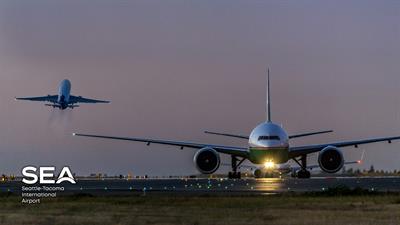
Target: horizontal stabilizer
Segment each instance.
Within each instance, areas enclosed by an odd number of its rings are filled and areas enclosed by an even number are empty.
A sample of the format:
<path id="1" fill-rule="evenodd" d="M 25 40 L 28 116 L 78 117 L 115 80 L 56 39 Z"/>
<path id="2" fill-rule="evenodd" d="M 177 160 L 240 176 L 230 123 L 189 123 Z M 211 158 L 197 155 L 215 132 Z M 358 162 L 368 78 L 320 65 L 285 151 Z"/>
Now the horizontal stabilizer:
<path id="1" fill-rule="evenodd" d="M 57 104 L 45 104 L 45 106 L 47 106 L 55 108 L 61 108 L 61 106 Z"/>
<path id="2" fill-rule="evenodd" d="M 334 131 L 332 130 L 326 130 L 324 131 L 313 132 L 298 134 L 294 135 L 290 135 L 289 138 L 292 139 L 302 137 L 315 135 L 319 134 L 330 133 Z"/>
<path id="3" fill-rule="evenodd" d="M 244 139 L 249 139 L 249 137 L 248 136 L 240 135 L 231 134 L 225 133 L 221 133 L 208 131 L 204 131 L 204 133 L 209 134 L 224 136 L 231 137 L 239 138 Z"/>
<path id="4" fill-rule="evenodd" d="M 208 131 L 204 131 L 204 133 L 209 134 L 217 135 L 222 136 L 238 138 L 243 139 L 249 139 L 249 136 L 224 133 Z M 291 139 L 308 136 L 327 133 L 333 132 L 333 130 L 326 130 L 324 131 L 313 132 L 298 134 L 294 135 L 290 135 L 289 138 Z"/>
<path id="5" fill-rule="evenodd" d="M 80 105 L 69 105 L 68 107 L 72 109 L 78 107 L 80 107 Z"/>

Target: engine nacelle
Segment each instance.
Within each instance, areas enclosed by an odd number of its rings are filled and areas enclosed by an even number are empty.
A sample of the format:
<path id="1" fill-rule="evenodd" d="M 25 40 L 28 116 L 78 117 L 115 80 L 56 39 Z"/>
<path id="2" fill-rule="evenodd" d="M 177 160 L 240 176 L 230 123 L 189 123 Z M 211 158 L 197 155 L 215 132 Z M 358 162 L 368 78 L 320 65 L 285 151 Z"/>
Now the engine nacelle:
<path id="1" fill-rule="evenodd" d="M 344 163 L 344 158 L 342 152 L 336 147 L 332 146 L 328 146 L 321 150 L 318 157 L 318 162 L 320 167 L 324 172 L 331 173 L 335 173 L 337 172 L 343 167 Z"/>
<path id="2" fill-rule="evenodd" d="M 203 174 L 211 174 L 213 173 L 219 168 L 220 164 L 220 157 L 218 153 L 218 152 L 211 148 L 206 147 L 201 149 L 195 154 L 194 158 L 194 162 L 196 166 L 197 169 Z"/>

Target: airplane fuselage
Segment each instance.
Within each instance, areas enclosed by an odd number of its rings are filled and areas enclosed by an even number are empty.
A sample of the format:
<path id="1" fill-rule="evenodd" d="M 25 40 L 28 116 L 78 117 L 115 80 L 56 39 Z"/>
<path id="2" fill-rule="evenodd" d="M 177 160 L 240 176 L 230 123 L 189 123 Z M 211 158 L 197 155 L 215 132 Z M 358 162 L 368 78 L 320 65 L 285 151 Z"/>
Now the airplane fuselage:
<path id="1" fill-rule="evenodd" d="M 60 109 L 64 109 L 68 108 L 69 104 L 71 87 L 71 83 L 69 80 L 65 79 L 60 83 L 58 93 L 58 99 L 57 99 L 59 106 L 60 104 Z"/>
<path id="2" fill-rule="evenodd" d="M 252 163 L 257 164 L 264 164 L 268 162 L 271 162 L 275 164 L 282 164 L 288 162 L 289 158 L 289 139 L 287 134 L 282 127 L 278 125 L 271 122 L 266 122 L 261 124 L 254 128 L 250 135 L 249 140 L 249 159 Z"/>

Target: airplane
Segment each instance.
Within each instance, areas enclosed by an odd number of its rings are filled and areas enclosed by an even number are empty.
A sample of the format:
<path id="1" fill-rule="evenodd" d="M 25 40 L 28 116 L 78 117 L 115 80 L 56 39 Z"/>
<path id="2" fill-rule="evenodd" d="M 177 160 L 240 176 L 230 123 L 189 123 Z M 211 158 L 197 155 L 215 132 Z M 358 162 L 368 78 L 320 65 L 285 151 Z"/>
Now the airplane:
<path id="1" fill-rule="evenodd" d="M 162 145 L 177 146 L 182 148 L 198 149 L 194 156 L 193 160 L 197 170 L 203 174 L 213 174 L 221 166 L 220 154 L 226 154 L 231 156 L 231 172 L 228 173 L 228 178 L 233 179 L 241 179 L 241 173 L 237 170 L 245 160 L 260 167 L 254 171 L 255 178 L 260 178 L 264 176 L 266 170 L 273 168 L 286 168 L 290 160 L 294 161 L 300 168 L 297 172 L 296 177 L 306 179 L 311 177 L 307 160 L 307 155 L 318 152 L 318 165 L 322 171 L 333 174 L 339 171 L 346 164 L 342 153 L 341 148 L 352 146 L 356 148 L 360 145 L 378 142 L 386 142 L 390 143 L 394 140 L 400 139 L 400 136 L 387 137 L 358 140 L 337 142 L 299 146 L 290 146 L 290 140 L 296 138 L 318 134 L 332 132 L 326 131 L 315 132 L 293 135 L 289 136 L 281 126 L 273 122 L 271 118 L 270 81 L 269 67 L 267 71 L 266 106 L 266 120 L 254 128 L 249 136 L 211 132 L 220 135 L 245 139 L 249 141 L 247 147 L 218 145 L 203 143 L 198 143 L 178 141 L 143 138 L 131 137 L 122 137 L 75 133 L 72 136 L 77 136 L 128 141 L 140 142 L 147 143 L 148 146 L 153 143 Z"/>
<path id="2" fill-rule="evenodd" d="M 68 79 L 64 79 L 60 84 L 59 86 L 58 93 L 57 95 L 51 95 L 36 97 L 24 97 L 14 98 L 17 100 L 41 101 L 46 102 L 50 102 L 50 104 L 45 104 L 45 106 L 49 106 L 54 108 L 58 108 L 62 110 L 69 108 L 73 109 L 73 108 L 78 107 L 80 106 L 76 103 L 109 103 L 109 101 L 100 100 L 85 98 L 81 96 L 75 96 L 70 94 L 71 90 L 71 83 Z"/>

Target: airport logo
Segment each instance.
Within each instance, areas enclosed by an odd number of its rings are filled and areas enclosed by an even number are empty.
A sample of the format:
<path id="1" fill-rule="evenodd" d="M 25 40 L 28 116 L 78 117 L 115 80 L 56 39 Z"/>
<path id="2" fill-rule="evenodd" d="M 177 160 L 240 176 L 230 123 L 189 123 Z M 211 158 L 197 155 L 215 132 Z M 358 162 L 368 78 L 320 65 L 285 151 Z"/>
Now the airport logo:
<path id="1" fill-rule="evenodd" d="M 22 182 L 26 184 L 31 185 L 35 184 L 38 182 L 41 184 L 59 184 L 63 182 L 69 182 L 73 184 L 76 184 L 75 179 L 73 176 L 69 167 L 63 167 L 63 168 L 59 174 L 57 179 L 53 179 L 55 178 L 55 170 L 56 168 L 52 166 L 46 167 L 41 167 L 37 168 L 33 166 L 27 166 L 22 169 L 22 173 L 23 177 Z M 39 172 L 39 174 L 36 173 Z"/>

